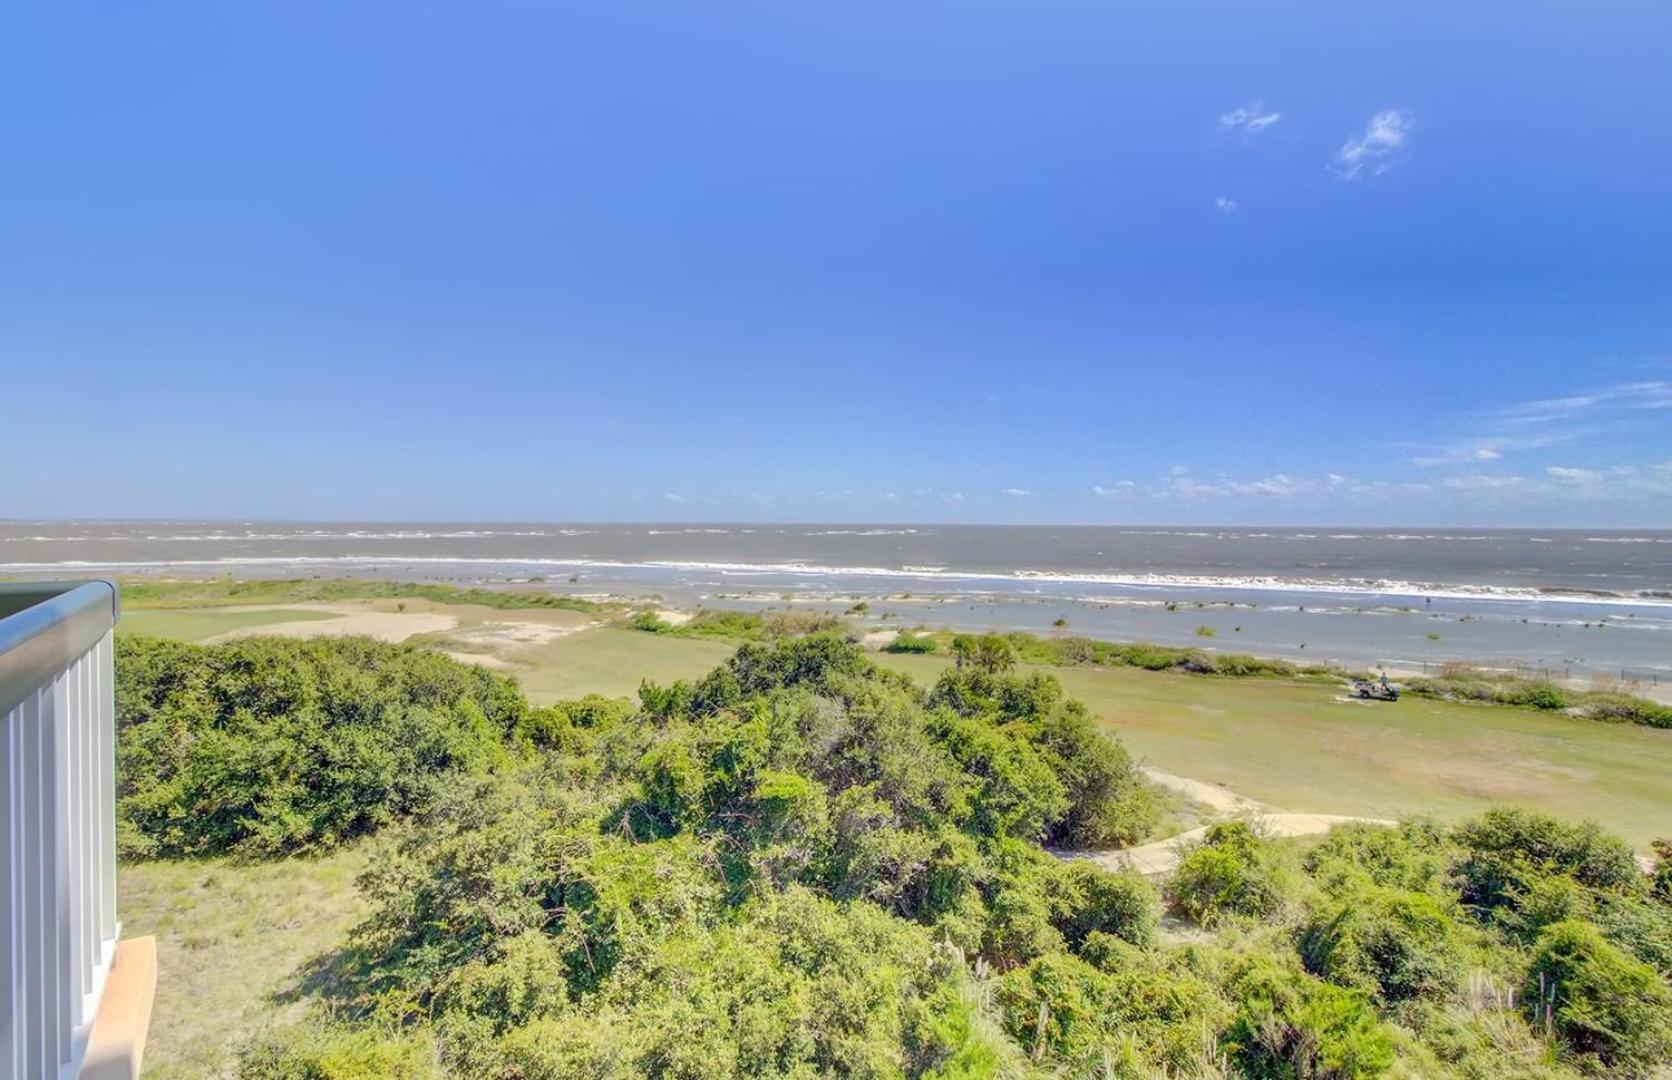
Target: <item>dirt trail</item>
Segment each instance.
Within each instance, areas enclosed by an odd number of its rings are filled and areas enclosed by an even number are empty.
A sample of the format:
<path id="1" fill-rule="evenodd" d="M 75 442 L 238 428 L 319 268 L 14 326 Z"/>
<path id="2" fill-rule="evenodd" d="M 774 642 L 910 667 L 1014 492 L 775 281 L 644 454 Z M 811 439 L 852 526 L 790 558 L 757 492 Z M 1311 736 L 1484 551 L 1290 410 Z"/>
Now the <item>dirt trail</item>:
<path id="1" fill-rule="evenodd" d="M 1353 816 L 1282 812 L 1240 795 L 1225 786 L 1178 776 L 1146 765 L 1143 770 L 1152 782 L 1183 794 L 1220 814 L 1254 816 L 1276 836 L 1285 837 L 1322 834 L 1337 824 L 1358 822 L 1382 825 L 1395 825 L 1392 820 Z M 1204 836 L 1210 826 L 1202 826 L 1168 838 L 1131 848 L 1094 851 L 1057 851 L 1060 858 L 1087 860 L 1111 870 L 1133 869 L 1146 876 L 1160 876 L 1171 872 L 1178 867 L 1181 847 Z"/>
<path id="2" fill-rule="evenodd" d="M 456 616 L 426 611 L 391 612 L 368 609 L 365 605 L 349 603 L 299 603 L 301 604 L 252 606 L 236 610 L 297 610 L 329 613 L 335 618 L 259 625 L 239 628 L 206 639 L 210 644 L 251 636 L 275 636 L 301 638 L 325 636 L 365 635 L 391 642 L 400 642 L 416 635 L 454 629 L 461 622 Z"/>
<path id="3" fill-rule="evenodd" d="M 1161 786 L 1181 793 L 1196 802 L 1203 804 L 1220 813 L 1236 813 L 1244 811 L 1261 809 L 1263 805 L 1244 797 L 1221 785 L 1182 777 L 1145 765 L 1142 770 L 1151 781 Z"/>
<path id="4" fill-rule="evenodd" d="M 1079 852 L 1059 852 L 1060 858 L 1088 860 L 1111 870 L 1133 869 L 1146 876 L 1157 876 L 1172 872 L 1179 864 L 1181 846 L 1201 838 L 1210 826 L 1202 826 L 1170 838 L 1132 848 Z M 1276 836 L 1285 837 L 1323 834 L 1335 825 L 1357 822 L 1391 826 L 1397 823 L 1391 820 L 1342 815 L 1324 815 L 1297 813 L 1260 814 L 1258 820 Z"/>

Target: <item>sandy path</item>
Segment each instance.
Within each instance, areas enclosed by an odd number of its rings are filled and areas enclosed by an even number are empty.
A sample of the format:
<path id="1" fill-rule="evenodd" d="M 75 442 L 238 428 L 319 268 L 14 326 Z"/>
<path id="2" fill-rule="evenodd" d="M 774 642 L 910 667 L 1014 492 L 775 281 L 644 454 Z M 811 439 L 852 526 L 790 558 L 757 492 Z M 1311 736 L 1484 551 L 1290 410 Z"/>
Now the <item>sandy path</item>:
<path id="1" fill-rule="evenodd" d="M 1142 770 L 1151 781 L 1207 806 L 1218 814 L 1231 815 L 1246 814 L 1254 816 L 1275 836 L 1288 837 L 1323 834 L 1335 825 L 1357 822 L 1392 826 L 1396 821 L 1356 816 L 1281 812 L 1240 795 L 1225 786 L 1179 776 L 1145 765 Z M 1087 860 L 1111 870 L 1133 869 L 1146 876 L 1164 875 L 1176 869 L 1180 859 L 1180 847 L 1203 838 L 1210 826 L 1202 826 L 1168 838 L 1131 848 L 1094 851 L 1064 851 L 1055 853 L 1061 858 Z"/>
<path id="2" fill-rule="evenodd" d="M 1169 873 L 1176 869 L 1180 860 L 1180 847 L 1202 838 L 1210 826 L 1203 826 L 1170 838 L 1132 848 L 1089 852 L 1060 852 L 1059 857 L 1090 861 L 1111 870 L 1133 869 L 1146 876 L 1156 876 Z M 1259 819 L 1275 836 L 1288 837 L 1323 834 L 1336 825 L 1357 822 L 1389 826 L 1397 824 L 1391 820 L 1341 815 L 1324 815 L 1297 813 L 1262 814 Z"/>
<path id="3" fill-rule="evenodd" d="M 294 611 L 301 610 L 330 614 L 333 618 L 241 627 L 205 640 L 214 643 L 252 635 L 294 637 L 365 635 L 389 642 L 402 642 L 419 635 L 458 630 L 451 639 L 464 647 L 457 651 L 457 657 L 487 667 L 509 667 L 502 657 L 476 654 L 471 647 L 492 650 L 514 650 L 539 646 L 599 624 L 582 614 L 565 612 L 542 612 L 540 618 L 487 620 L 460 630 L 461 616 L 437 611 L 397 611 L 377 610 L 356 602 L 252 606 L 238 610 Z"/>
<path id="4" fill-rule="evenodd" d="M 369 610 L 362 606 L 345 604 L 274 605 L 264 610 L 309 610 L 333 614 L 336 618 L 260 625 L 240 628 L 206 639 L 210 643 L 251 636 L 276 636 L 298 638 L 326 636 L 367 635 L 387 642 L 400 642 L 416 635 L 454 629 L 460 621 L 456 616 L 430 612 L 388 612 Z"/>
<path id="5" fill-rule="evenodd" d="M 1151 781 L 1163 787 L 1179 792 L 1196 802 L 1201 803 L 1220 813 L 1234 813 L 1261 809 L 1261 804 L 1248 799 L 1221 785 L 1182 777 L 1145 765 L 1142 770 Z"/>

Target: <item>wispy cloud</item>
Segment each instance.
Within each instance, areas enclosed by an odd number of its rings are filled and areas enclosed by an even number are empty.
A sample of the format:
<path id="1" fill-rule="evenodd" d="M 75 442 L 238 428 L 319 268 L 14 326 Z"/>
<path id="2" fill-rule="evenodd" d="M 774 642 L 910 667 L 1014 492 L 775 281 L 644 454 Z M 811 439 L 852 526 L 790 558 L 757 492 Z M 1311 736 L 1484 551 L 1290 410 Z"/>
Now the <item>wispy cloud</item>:
<path id="1" fill-rule="evenodd" d="M 1672 380 L 1637 380 L 1611 385 L 1574 395 L 1533 400 L 1516 404 L 1501 410 L 1500 417 L 1507 423 L 1519 425 L 1535 425 L 1570 419 L 1611 407 L 1629 410 L 1648 410 L 1672 408 Z"/>
<path id="2" fill-rule="evenodd" d="M 1447 478 L 1442 485 L 1447 491 L 1472 497 L 1504 501 L 1546 503 L 1580 503 L 1672 500 L 1672 461 L 1642 466 L 1618 465 L 1596 468 L 1552 465 L 1541 474 L 1491 474 L 1475 472 Z"/>
<path id="3" fill-rule="evenodd" d="M 665 492 L 663 498 L 670 503 L 682 503 L 686 501 L 684 496 L 673 492 Z"/>
<path id="4" fill-rule="evenodd" d="M 1570 440 L 1571 434 L 1551 432 L 1532 435 L 1501 435 L 1474 437 L 1422 447 L 1422 452 L 1410 458 L 1410 463 L 1422 467 L 1430 467 L 1499 461 L 1510 453 L 1553 446 Z"/>
<path id="5" fill-rule="evenodd" d="M 1239 204 L 1236 200 L 1222 195 L 1215 198 L 1214 203 L 1215 208 L 1222 214 L 1229 215 L 1236 212 L 1239 208 Z"/>
<path id="6" fill-rule="evenodd" d="M 1263 101 L 1255 100 L 1243 106 L 1226 111 L 1219 116 L 1219 122 L 1221 129 L 1229 133 L 1239 134 L 1245 138 L 1253 138 L 1280 121 L 1283 115 L 1279 112 L 1267 109 Z"/>
<path id="7" fill-rule="evenodd" d="M 1347 139 L 1330 162 L 1332 170 L 1344 180 L 1356 180 L 1367 174 L 1373 176 L 1383 174 L 1393 166 L 1408 142 L 1415 121 L 1408 111 L 1391 107 L 1373 116 L 1360 135 Z"/>
<path id="8" fill-rule="evenodd" d="M 1379 480 L 1364 480 L 1334 472 L 1305 476 L 1277 473 L 1262 477 L 1242 478 L 1221 474 L 1210 477 L 1198 477 L 1183 466 L 1174 466 L 1164 481 L 1146 486 L 1127 479 L 1093 486 L 1090 493 L 1103 498 L 1138 497 L 1159 500 L 1195 501 L 1230 498 L 1247 498 L 1277 500 L 1319 499 L 1325 497 L 1359 497 L 1429 491 L 1431 486 L 1423 483 L 1401 483 Z"/>
<path id="9" fill-rule="evenodd" d="M 1001 494 L 1008 497 L 1017 498 L 1025 498 L 1032 494 L 1029 490 L 1018 487 L 1010 487 L 1002 489 Z"/>

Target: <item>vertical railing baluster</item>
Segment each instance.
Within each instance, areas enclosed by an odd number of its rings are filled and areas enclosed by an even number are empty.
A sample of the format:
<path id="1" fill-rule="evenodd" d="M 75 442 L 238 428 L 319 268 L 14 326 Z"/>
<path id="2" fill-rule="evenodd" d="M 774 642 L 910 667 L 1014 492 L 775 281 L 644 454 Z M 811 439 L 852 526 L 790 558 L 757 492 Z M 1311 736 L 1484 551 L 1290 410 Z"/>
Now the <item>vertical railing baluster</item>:
<path id="1" fill-rule="evenodd" d="M 34 990 L 23 995 L 25 1020 L 22 1033 L 25 1043 L 20 1076 L 45 1075 L 47 1063 L 46 1033 L 51 1032 L 50 1021 L 53 1000 L 48 949 L 52 936 L 48 907 L 51 899 L 50 846 L 46 841 L 51 824 L 52 806 L 45 796 L 49 790 L 48 747 L 50 743 L 46 688 L 37 690 L 25 714 L 20 758 L 24 770 L 23 806 L 33 811 L 23 819 L 24 851 L 21 875 L 26 894 L 21 944 L 26 953 L 23 986 Z"/>
<path id="2" fill-rule="evenodd" d="M 64 675 L 63 734 L 61 774 L 64 778 L 63 799 L 63 816 L 60 823 L 64 861 L 61 872 L 64 887 L 62 898 L 67 914 L 67 964 L 65 970 L 67 1012 L 72 1028 L 82 1023 L 85 988 L 82 972 L 85 955 L 82 931 L 82 900 L 79 879 L 82 858 L 80 821 L 82 734 L 80 722 L 82 699 L 79 665 L 73 660 Z"/>
<path id="3" fill-rule="evenodd" d="M 115 691 L 113 635 L 107 633 L 98 645 L 99 656 L 98 669 L 103 683 L 97 701 L 99 712 L 98 726 L 102 741 L 98 759 L 101 774 L 98 782 L 101 881 L 102 892 L 100 934 L 109 949 L 113 949 L 118 930 L 116 918 L 117 887 L 115 841 L 116 830 L 115 809 L 116 794 L 114 689 Z"/>
<path id="4" fill-rule="evenodd" d="M 20 977 L 18 947 L 21 943 L 20 914 L 16 896 L 19 880 L 16 865 L 19 853 L 16 835 L 19 757 L 16 735 L 22 723 L 22 705 L 10 709 L 0 720 L 0 1075 L 15 1077 L 21 1075 L 16 992 Z"/>
<path id="5" fill-rule="evenodd" d="M 0 1079 L 72 1076 L 82 1053 L 116 943 L 114 661 L 110 619 L 98 636 L 81 635 L 47 664 L 40 664 L 38 628 L 34 640 L 0 628 L 0 661 L 13 660 L 0 693 L 0 837 Z M 114 616 L 114 595 L 83 591 L 82 607 L 69 616 L 83 619 L 106 602 Z"/>
<path id="6" fill-rule="evenodd" d="M 56 1064 L 67 1063 L 71 1058 L 75 988 L 73 976 L 74 958 L 73 914 L 71 908 L 71 868 L 69 850 L 70 823 L 69 758 L 69 678 L 67 671 L 54 678 L 52 720 L 54 742 L 50 759 L 53 775 L 53 831 L 51 836 L 54 852 L 53 882 L 54 934 L 56 948 L 53 989 L 56 997 Z"/>

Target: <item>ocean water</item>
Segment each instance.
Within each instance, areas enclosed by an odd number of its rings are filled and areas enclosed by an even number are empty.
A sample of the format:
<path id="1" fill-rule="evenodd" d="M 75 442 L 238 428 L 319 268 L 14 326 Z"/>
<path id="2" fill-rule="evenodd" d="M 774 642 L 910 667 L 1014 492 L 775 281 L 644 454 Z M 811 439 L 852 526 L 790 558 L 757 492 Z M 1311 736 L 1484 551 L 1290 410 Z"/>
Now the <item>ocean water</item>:
<path id="1" fill-rule="evenodd" d="M 901 526 L 284 523 L 258 522 L 0 522 L 0 576 L 69 576 L 98 574 L 391 577 L 494 585 L 535 580 L 558 592 L 662 597 L 669 603 L 747 608 L 789 604 L 839 609 L 860 598 L 904 624 L 1047 630 L 1061 617 L 1075 633 L 1409 669 L 1453 661 L 1672 682 L 1672 531 Z"/>

